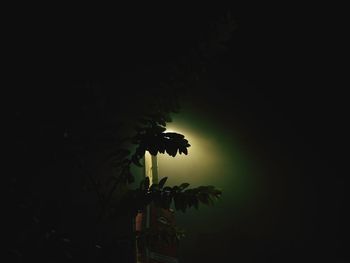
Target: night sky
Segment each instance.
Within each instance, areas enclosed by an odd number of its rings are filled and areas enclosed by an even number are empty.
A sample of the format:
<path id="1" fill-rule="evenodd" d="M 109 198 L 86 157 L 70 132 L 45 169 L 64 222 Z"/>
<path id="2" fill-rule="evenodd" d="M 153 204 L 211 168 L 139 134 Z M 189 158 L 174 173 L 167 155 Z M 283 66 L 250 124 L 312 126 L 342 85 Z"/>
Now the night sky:
<path id="1" fill-rule="evenodd" d="M 202 182 L 217 185 L 224 188 L 223 201 L 215 208 L 208 208 L 201 212 L 178 216 L 178 221 L 188 228 L 189 236 L 184 242 L 182 260 L 189 263 L 198 260 L 203 262 L 222 261 L 230 256 L 234 262 L 312 262 L 324 259 L 334 262 L 345 262 L 345 235 L 346 231 L 345 206 L 344 144 L 346 116 L 343 89 L 331 65 L 333 31 L 327 22 L 310 11 L 287 7 L 273 8 L 237 7 L 230 8 L 238 26 L 231 39 L 228 52 L 221 56 L 205 77 L 205 83 L 192 88 L 179 119 L 200 131 L 203 124 L 203 135 L 215 140 L 226 161 L 217 171 L 224 171 L 225 176 L 210 177 Z M 164 59 L 164 54 L 177 56 L 176 51 L 187 51 L 205 32 L 205 24 L 227 9 L 221 8 L 197 11 L 195 15 L 190 11 L 168 17 L 169 24 L 175 28 L 169 45 L 175 52 L 169 51 L 164 45 L 164 53 L 160 52 L 160 59 Z M 240 186 L 226 174 L 229 169 L 245 175 L 247 181 Z M 232 169 L 237 159 L 241 162 L 239 169 Z M 186 111 L 190 116 L 186 121 Z M 195 179 L 187 179 L 195 184 Z M 232 191 L 224 192 L 231 187 Z M 240 197 L 245 201 L 237 201 Z M 231 153 L 232 161 L 228 158 Z"/>
<path id="2" fill-rule="evenodd" d="M 345 157 L 343 148 L 346 120 L 344 95 L 341 86 L 329 66 L 327 44 L 333 32 L 325 26 L 321 35 L 315 18 L 308 13 L 295 12 L 283 10 L 270 12 L 263 10 L 250 12 L 246 9 L 238 14 L 237 44 L 233 44 L 232 60 L 216 68 L 213 78 L 212 88 L 206 91 L 204 102 L 197 107 L 205 108 L 209 116 L 219 119 L 226 128 L 239 136 L 239 141 L 256 159 L 252 162 L 261 166 L 255 171 L 257 184 L 264 184 L 263 189 L 254 199 L 256 211 L 249 215 L 249 207 L 239 224 L 233 223 L 231 232 L 223 231 L 218 236 L 233 235 L 223 241 L 233 245 L 226 245 L 227 254 L 237 255 L 238 262 L 250 262 L 251 257 L 260 262 L 313 262 L 319 259 L 326 258 L 333 262 L 343 259 L 345 250 L 345 177 L 343 167 Z M 234 219 L 235 213 L 234 208 L 229 212 Z"/>
<path id="3" fill-rule="evenodd" d="M 330 59 L 332 55 L 330 42 L 334 33 L 327 23 L 312 14 L 316 11 L 285 7 L 248 7 L 236 4 L 230 7 L 206 7 L 195 10 L 173 9 L 141 14 L 128 13 L 123 16 L 106 18 L 105 24 L 116 23 L 119 28 L 92 29 L 93 33 L 80 36 L 79 27 L 74 28 L 74 32 L 62 41 L 69 54 L 59 49 L 52 57 L 60 57 L 61 52 L 67 60 L 53 66 L 52 71 L 70 69 L 79 71 L 91 64 L 90 70 L 105 74 L 127 72 L 122 76 L 126 79 L 138 78 L 133 73 L 149 65 L 162 65 L 189 53 L 206 34 L 210 25 L 229 10 L 238 26 L 227 45 L 229 50 L 218 58 L 199 85 L 188 88 L 186 95 L 181 99 L 184 110 L 173 120 L 191 124 L 198 132 L 203 126 L 204 134 L 214 140 L 220 152 L 224 155 L 225 175 L 232 164 L 239 161 L 241 167 L 234 172 L 248 175 L 240 188 L 236 181 L 218 176 L 217 182 L 205 178 L 204 183 L 222 186 L 224 190 L 222 203 L 216 208 L 203 208 L 203 212 L 190 211 L 188 215 L 179 215 L 178 221 L 188 228 L 189 237 L 182 247 L 181 262 L 222 262 L 229 257 L 235 262 L 316 262 L 324 258 L 331 262 L 345 262 L 347 254 L 345 245 L 347 224 L 345 217 L 345 149 L 344 145 L 346 117 L 343 87 L 332 70 Z M 42 87 L 49 83 L 68 83 L 55 76 L 55 81 L 34 77 L 27 80 L 33 88 L 39 82 Z M 57 96 L 48 89 L 42 94 L 40 90 L 35 94 L 27 90 L 23 94 L 31 94 L 36 102 L 40 96 Z M 97 41 L 96 48 L 79 45 L 90 40 Z M 146 87 L 135 87 L 135 92 Z M 133 107 L 130 101 L 124 107 Z M 94 50 L 93 55 L 89 55 L 89 50 Z M 59 98 L 64 98 L 65 94 L 59 94 Z M 25 100 L 23 95 L 19 104 Z M 118 71 L 119 65 L 124 69 Z M 20 80 L 21 85 L 27 81 Z M 106 76 L 111 79 L 116 76 Z M 36 112 L 41 110 L 34 107 Z M 44 72 L 51 72 L 46 68 Z"/>
<path id="4" fill-rule="evenodd" d="M 200 258 L 201 262 L 223 261 L 229 257 L 236 262 L 314 262 L 324 259 L 334 262 L 345 262 L 345 235 L 346 231 L 345 202 L 344 144 L 346 116 L 343 88 L 332 67 L 331 57 L 333 51 L 332 40 L 335 33 L 324 18 L 314 15 L 317 11 L 287 7 L 243 7 L 238 5 L 230 9 L 238 27 L 228 44 L 229 50 L 225 55 L 221 56 L 205 77 L 205 83 L 191 88 L 182 113 L 177 119 L 200 129 L 201 123 L 206 129 L 202 134 L 211 138 L 218 136 L 217 143 L 223 154 L 233 153 L 229 149 L 235 142 L 241 154 L 241 159 L 232 155 L 232 164 L 226 155 L 226 168 L 239 173 L 247 174 L 247 188 L 240 191 L 251 191 L 241 203 L 234 198 L 241 198 L 233 192 L 239 188 L 234 180 L 217 177 L 216 181 L 202 180 L 206 183 L 232 188 L 233 194 L 224 191 L 222 204 L 212 211 L 192 212 L 186 220 L 186 215 L 179 215 L 179 221 L 188 227 L 189 237 L 184 243 L 182 262 L 193 262 Z M 222 8 L 198 10 L 195 15 L 190 11 L 177 13 L 167 20 L 176 34 L 170 34 L 169 46 L 164 45 L 159 54 L 160 61 L 164 54 L 177 57 L 177 52 L 188 51 L 205 32 L 205 25 L 227 9 Z M 238 159 L 244 162 L 238 170 L 234 171 L 233 164 Z"/>
<path id="5" fill-rule="evenodd" d="M 195 223 L 189 225 L 203 232 L 196 240 L 197 255 L 203 255 L 201 260 L 208 262 L 216 257 L 223 259 L 232 256 L 233 261 L 242 262 L 315 262 L 321 259 L 337 262 L 345 262 L 345 236 L 347 232 L 345 213 L 345 198 L 344 145 L 346 116 L 343 88 L 330 66 L 329 56 L 333 51 L 327 43 L 332 41 L 332 30 L 325 25 L 321 34 L 317 18 L 308 13 L 286 9 L 272 10 L 243 8 L 236 13 L 239 27 L 233 37 L 230 54 L 215 69 L 209 77 L 210 83 L 205 91 L 201 92 L 201 88 L 196 89 L 192 101 L 192 106 L 197 109 L 196 113 L 221 122 L 220 128 L 232 133 L 231 140 L 237 140 L 243 155 L 248 155 L 252 176 L 248 176 L 257 186 L 256 191 L 243 209 L 234 202 L 236 196 L 228 194 L 231 205 L 223 204 L 232 223 L 217 231 L 211 229 L 209 222 L 207 232 Z M 222 216 L 219 209 L 213 213 L 205 214 L 215 222 L 215 214 Z M 226 179 L 220 181 L 219 175 L 217 184 L 225 185 Z M 236 187 L 232 181 L 233 192 Z M 228 140 L 223 136 L 222 141 Z"/>

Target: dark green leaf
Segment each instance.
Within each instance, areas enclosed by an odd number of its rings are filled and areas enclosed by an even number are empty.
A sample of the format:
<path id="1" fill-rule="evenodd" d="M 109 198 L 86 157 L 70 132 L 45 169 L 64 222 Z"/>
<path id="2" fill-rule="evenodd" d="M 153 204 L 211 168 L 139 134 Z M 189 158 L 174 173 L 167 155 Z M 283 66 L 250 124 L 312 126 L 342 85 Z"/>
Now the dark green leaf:
<path id="1" fill-rule="evenodd" d="M 168 186 L 167 186 L 163 188 L 163 192 L 169 192 L 170 193 L 172 188 Z"/>
<path id="2" fill-rule="evenodd" d="M 146 177 L 142 180 L 141 180 L 140 184 L 139 189 L 143 191 L 144 190 L 149 188 L 147 187 L 146 189 L 146 184 L 150 185 L 149 184 L 149 179 L 150 178 Z"/>
<path id="3" fill-rule="evenodd" d="M 183 183 L 179 186 L 181 192 L 183 190 L 186 188 L 191 184 L 187 183 Z"/>
<path id="4" fill-rule="evenodd" d="M 168 178 L 169 177 L 164 177 L 159 181 L 158 185 L 159 183 L 159 188 L 162 189 Z"/>
<path id="5" fill-rule="evenodd" d="M 173 194 L 175 194 L 181 189 L 177 186 L 174 186 L 172 189 Z"/>
<path id="6" fill-rule="evenodd" d="M 179 195 L 175 195 L 174 198 L 174 205 L 176 210 L 180 210 L 180 206 Z"/>
<path id="7" fill-rule="evenodd" d="M 150 190 L 151 192 L 155 191 L 159 191 L 159 185 L 154 183 L 154 184 L 151 185 Z"/>
<path id="8" fill-rule="evenodd" d="M 133 155 L 131 159 L 134 164 L 139 167 L 143 167 L 143 166 L 140 162 L 140 160 L 137 156 Z"/>
<path id="9" fill-rule="evenodd" d="M 173 145 L 168 145 L 168 148 L 167 146 L 166 151 L 170 156 L 175 157 L 177 152 L 177 147 Z"/>
<path id="10" fill-rule="evenodd" d="M 150 185 L 150 178 L 148 177 L 146 177 L 144 183 L 144 190 L 148 190 Z"/>
<path id="11" fill-rule="evenodd" d="M 209 205 L 209 198 L 208 194 L 202 193 L 201 192 L 198 196 L 199 201 L 207 205 Z"/>
<path id="12" fill-rule="evenodd" d="M 180 154 L 184 153 L 186 156 L 188 153 L 188 151 L 186 147 L 184 146 L 180 146 L 179 148 L 179 152 Z"/>
<path id="13" fill-rule="evenodd" d="M 170 138 L 171 139 L 183 139 L 185 136 L 181 134 L 173 132 L 167 132 L 166 131 L 165 136 Z"/>
<path id="14" fill-rule="evenodd" d="M 156 206 L 161 207 L 162 205 L 162 200 L 161 195 L 159 191 L 156 191 L 152 192 L 152 197 L 153 201 Z"/>
<path id="15" fill-rule="evenodd" d="M 157 145 L 152 145 L 147 149 L 150 153 L 150 154 L 154 156 L 157 155 L 158 152 Z"/>

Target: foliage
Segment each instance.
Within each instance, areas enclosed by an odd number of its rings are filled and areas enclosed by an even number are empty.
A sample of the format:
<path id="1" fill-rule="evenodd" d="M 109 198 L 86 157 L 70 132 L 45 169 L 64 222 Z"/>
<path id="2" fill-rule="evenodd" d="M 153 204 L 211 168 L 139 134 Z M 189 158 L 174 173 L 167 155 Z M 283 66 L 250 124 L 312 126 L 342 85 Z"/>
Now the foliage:
<path id="1" fill-rule="evenodd" d="M 220 197 L 221 191 L 212 186 L 201 186 L 197 188 L 188 189 L 189 183 L 183 183 L 178 186 L 164 186 L 168 177 L 162 178 L 159 183 L 150 185 L 150 180 L 147 176 L 140 184 L 139 188 L 135 189 L 129 189 L 123 198 L 122 201 L 113 207 L 114 214 L 119 214 L 121 210 L 126 210 L 133 215 L 152 202 L 157 206 L 168 210 L 173 202 L 176 210 L 180 210 L 184 213 L 187 208 L 195 207 L 197 209 L 200 202 L 207 205 L 212 204 L 214 200 Z M 129 170 L 132 163 L 142 167 L 140 160 L 144 157 L 146 151 L 148 151 L 153 155 L 160 153 L 166 153 L 171 156 L 175 157 L 177 153 L 188 155 L 187 149 L 190 145 L 184 135 L 172 132 L 165 132 L 166 128 L 158 124 L 156 120 L 149 120 L 143 128 L 138 127 L 136 135 L 131 138 L 131 141 L 138 145 L 135 151 L 130 157 L 130 152 L 126 150 L 120 150 L 118 156 L 114 161 L 114 165 L 121 165 L 120 173 L 117 177 L 115 184 L 124 183 L 130 183 L 134 181 L 134 177 Z M 104 201 L 110 201 L 111 194 L 110 192 L 107 198 L 103 197 Z"/>
<path id="2" fill-rule="evenodd" d="M 151 99 L 143 105 L 138 101 L 124 109 L 114 99 L 120 97 L 120 91 L 107 88 L 105 95 L 89 82 L 72 89 L 61 97 L 49 99 L 43 104 L 30 101 L 18 111 L 23 117 L 16 125 L 15 134 L 19 138 L 14 147 L 19 152 L 14 159 L 14 176 L 10 176 L 7 188 L 9 199 L 8 223 L 9 227 L 8 250 L 14 260 L 44 262 L 69 262 L 76 259 L 92 262 L 108 249 L 108 240 L 104 244 L 97 235 L 100 226 L 111 220 L 125 216 L 130 219 L 146 206 L 150 204 L 166 209 L 172 208 L 184 212 L 191 208 L 198 209 L 200 204 L 209 205 L 221 196 L 221 191 L 212 186 L 202 186 L 192 189 L 187 182 L 177 186 L 166 186 L 166 177 L 162 178 L 159 183 L 150 185 L 149 178 L 145 178 L 137 189 L 129 189 L 128 185 L 136 180 L 131 171 L 132 165 L 142 166 L 142 158 L 147 150 L 153 155 L 166 154 L 174 157 L 178 154 L 188 154 L 189 143 L 182 134 L 166 132 L 166 123 L 171 121 L 171 114 L 179 111 L 179 104 L 176 99 L 178 95 L 175 91 L 181 91 L 184 85 L 191 85 L 213 56 L 221 51 L 221 45 L 234 27 L 231 17 L 228 16 L 218 24 L 218 29 L 216 34 L 200 44 L 198 50 L 186 59 L 169 65 L 147 85 L 158 83 L 159 89 L 152 90 Z M 177 240 L 183 236 L 183 231 L 177 227 L 165 226 L 160 230 L 148 229 L 140 235 L 147 240 L 163 237 L 167 240 Z M 115 173 L 104 183 L 96 174 L 92 160 L 100 165 L 106 162 L 115 169 Z M 136 119 L 133 125 L 134 134 L 120 132 L 124 126 L 123 113 L 134 110 Z M 141 91 L 136 95 L 129 91 L 131 99 L 145 96 Z M 68 83 L 63 82 L 58 85 L 59 90 Z M 134 248 L 131 240 L 128 246 Z"/>
<path id="3" fill-rule="evenodd" d="M 136 217 L 137 212 L 144 210 L 146 206 L 151 204 L 164 209 L 169 209 L 173 206 L 175 210 L 179 210 L 185 213 L 188 208 L 193 208 L 198 209 L 200 203 L 207 205 L 213 204 L 221 195 L 221 191 L 213 186 L 202 186 L 195 188 L 189 188 L 189 183 L 183 183 L 178 186 L 165 186 L 168 177 L 162 178 L 158 183 L 150 184 L 150 180 L 147 176 L 141 182 L 137 189 L 129 189 L 119 203 L 107 207 L 108 203 L 104 205 L 105 208 L 103 212 L 113 217 L 117 217 L 122 211 Z M 144 156 L 146 151 L 149 151 L 152 155 L 163 154 L 165 153 L 174 157 L 178 154 L 189 154 L 187 149 L 190 145 L 184 135 L 172 132 L 166 132 L 166 128 L 163 126 L 165 119 L 160 113 L 157 118 L 149 119 L 144 118 L 140 121 L 143 125 L 136 128 L 136 134 L 130 138 L 131 142 L 137 145 L 135 152 L 130 157 L 130 152 L 126 150 L 120 150 L 115 163 L 121 166 L 119 178 L 115 183 L 130 183 L 134 181 L 133 176 L 130 171 L 130 166 L 132 163 L 138 166 L 142 166 L 140 161 Z M 164 237 L 166 242 L 176 240 L 184 236 L 170 226 L 160 229 L 148 229 L 140 235 L 142 241 L 154 240 L 154 237 Z M 109 197 L 106 201 L 112 201 Z"/>
<path id="4" fill-rule="evenodd" d="M 142 249 L 148 245 L 152 246 L 156 244 L 161 242 L 167 245 L 178 244 L 179 244 L 179 241 L 185 237 L 185 233 L 184 229 L 181 228 L 168 223 L 162 223 L 164 224 L 159 224 L 157 227 L 153 226 L 149 228 L 147 228 L 138 233 L 136 233 L 137 235 L 138 246 L 141 250 Z"/>
<path id="5" fill-rule="evenodd" d="M 158 184 L 153 184 L 149 187 L 149 180 L 147 176 L 141 183 L 140 187 L 134 191 L 138 193 L 140 199 L 146 201 L 146 205 L 152 202 L 158 207 L 165 209 L 169 209 L 173 202 L 175 209 L 186 213 L 186 209 L 193 207 L 198 209 L 199 203 L 207 205 L 213 204 L 214 200 L 218 199 L 222 195 L 221 191 L 217 189 L 213 186 L 202 186 L 195 188 L 189 189 L 185 189 L 190 185 L 187 183 L 182 183 L 181 185 L 172 187 L 168 186 L 163 187 L 167 179 L 167 177 L 162 178 Z M 140 202 L 144 205 L 143 201 Z"/>

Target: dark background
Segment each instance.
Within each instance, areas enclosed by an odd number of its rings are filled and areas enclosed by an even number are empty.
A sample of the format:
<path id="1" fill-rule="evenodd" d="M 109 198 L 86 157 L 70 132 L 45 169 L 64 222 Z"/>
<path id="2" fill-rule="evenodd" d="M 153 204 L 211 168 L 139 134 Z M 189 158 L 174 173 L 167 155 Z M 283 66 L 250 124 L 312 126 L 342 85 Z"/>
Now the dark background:
<path id="1" fill-rule="evenodd" d="M 288 182 L 288 196 L 284 192 L 272 191 L 268 199 L 271 203 L 267 213 L 282 219 L 266 242 L 262 243 L 243 235 L 231 239 L 221 236 L 209 238 L 208 242 L 226 242 L 225 248 L 238 247 L 247 254 L 237 253 L 236 262 L 314 262 L 325 258 L 333 262 L 345 262 L 345 248 L 347 221 L 345 217 L 346 160 L 345 129 L 347 120 L 344 88 L 335 69 L 337 53 L 334 43 L 338 41 L 336 29 L 330 25 L 330 20 L 336 23 L 327 11 L 319 12 L 314 8 L 275 6 L 243 6 L 238 4 L 228 7 L 205 7 L 196 9 L 172 8 L 149 12 L 133 11 L 126 12 L 122 15 L 107 15 L 97 23 L 95 19 L 77 19 L 66 32 L 59 22 L 44 26 L 42 21 L 38 21 L 39 28 L 31 31 L 23 22 L 21 40 L 26 40 L 25 44 L 19 44 L 18 51 L 23 62 L 26 74 L 21 75 L 12 83 L 15 88 L 25 85 L 23 96 L 19 96 L 20 105 L 24 100 L 31 106 L 46 96 L 65 98 L 64 94 L 50 92 L 50 85 L 60 92 L 60 86 L 71 82 L 61 81 L 64 71 L 69 70 L 75 78 L 82 78 L 77 72 L 87 69 L 92 75 L 107 74 L 109 79 L 128 71 L 130 78 L 137 78 L 137 70 L 151 65 L 160 65 L 179 58 L 183 54 L 188 54 L 207 33 L 212 23 L 229 9 L 238 26 L 227 46 L 230 50 L 218 58 L 208 74 L 208 78 L 211 83 L 206 90 L 193 89 L 192 101 L 194 106 L 215 116 L 225 124 L 228 129 L 237 130 L 231 124 L 233 119 L 240 123 L 239 132 L 255 139 L 246 145 L 262 156 L 262 163 L 266 163 L 266 172 L 270 173 L 268 180 L 277 190 L 278 184 Z M 296 238 L 290 239 L 285 233 L 289 220 L 299 219 Z M 279 174 L 287 164 L 278 161 L 281 155 L 287 156 L 297 173 Z M 291 219 L 289 211 L 297 211 L 298 215 Z M 277 205 L 281 194 L 284 205 Z M 272 162 L 276 166 L 275 170 L 270 169 Z M 35 113 L 40 112 L 40 107 L 35 108 Z M 39 86 L 41 91 L 32 93 Z M 140 86 L 134 90 L 147 88 Z M 285 207 L 278 211 L 275 207 Z"/>
<path id="2" fill-rule="evenodd" d="M 238 28 L 232 39 L 231 50 L 228 55 L 213 72 L 213 86 L 218 89 L 207 92 L 202 107 L 217 116 L 233 131 L 239 131 L 248 148 L 260 156 L 264 164 L 265 180 L 272 187 L 262 212 L 265 216 L 259 214 L 233 227 L 231 232 L 207 237 L 202 243 L 215 244 L 216 240 L 223 238 L 222 246 L 228 250 L 232 249 L 232 258 L 242 262 L 313 262 L 324 259 L 336 262 L 345 262 L 345 242 L 347 233 L 345 196 L 346 186 L 345 150 L 346 102 L 344 90 L 334 58 L 337 52 L 332 44 L 337 43 L 336 29 L 331 26 L 326 14 L 319 16 L 313 11 L 300 8 L 276 7 L 270 9 L 266 7 L 261 9 L 247 8 L 235 9 Z M 267 214 L 277 220 L 270 236 L 255 234 L 241 234 L 237 228 L 258 225 L 261 229 Z M 197 251 L 210 251 L 211 247 L 202 245 Z"/>
<path id="3" fill-rule="evenodd" d="M 337 41 L 335 28 L 330 27 L 324 15 L 320 17 L 310 10 L 276 7 L 258 9 L 248 8 L 236 9 L 238 29 L 233 35 L 230 52 L 213 74 L 213 86 L 219 89 L 207 92 L 202 107 L 213 113 L 227 125 L 228 129 L 238 130 L 249 149 L 258 154 L 265 165 L 266 180 L 272 189 L 262 212 L 277 220 L 270 237 L 257 238 L 260 234 L 239 234 L 236 228 L 227 234 L 230 238 L 223 238 L 223 244 L 228 250 L 232 248 L 232 258 L 236 258 L 239 262 L 290 262 L 294 261 L 307 262 L 314 262 L 325 258 L 331 261 L 345 260 L 345 242 L 347 230 L 345 214 L 345 144 L 346 101 L 341 81 L 338 77 L 338 70 L 331 66 L 336 64 L 332 57 L 336 54 L 333 43 Z M 263 224 L 258 222 L 266 217 L 258 214 L 254 219 L 248 218 L 240 226 L 258 225 L 263 229 Z M 212 236 L 202 243 L 215 242 L 218 237 Z M 210 250 L 210 245 L 199 251 Z M 226 236 L 221 232 L 220 237 Z"/>

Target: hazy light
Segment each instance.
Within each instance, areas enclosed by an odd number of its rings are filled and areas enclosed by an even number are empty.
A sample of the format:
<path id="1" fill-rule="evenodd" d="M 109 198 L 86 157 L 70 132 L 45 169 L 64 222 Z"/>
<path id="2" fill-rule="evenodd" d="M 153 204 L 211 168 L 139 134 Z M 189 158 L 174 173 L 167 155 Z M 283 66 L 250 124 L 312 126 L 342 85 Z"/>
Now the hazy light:
<path id="1" fill-rule="evenodd" d="M 181 181 L 197 185 L 205 183 L 203 182 L 215 181 L 215 176 L 206 174 L 203 172 L 220 164 L 220 152 L 215 142 L 215 138 L 210 138 L 186 125 L 182 123 L 169 123 L 166 132 L 174 132 L 183 134 L 191 146 L 188 149 L 188 155 L 178 153 L 174 158 L 166 154 L 158 154 L 158 165 L 159 177 L 168 176 L 168 184 L 175 184 Z"/>
<path id="2" fill-rule="evenodd" d="M 188 155 L 178 153 L 175 157 L 170 156 L 167 154 L 157 154 L 158 164 L 158 178 L 168 177 L 166 185 L 170 186 L 179 185 L 185 182 L 189 183 L 191 188 L 197 187 L 203 185 L 213 185 L 223 191 L 222 199 L 213 206 L 209 207 L 201 205 L 199 210 L 189 209 L 185 214 L 181 213 L 177 213 L 177 222 L 186 229 L 191 229 L 191 232 L 204 232 L 208 230 L 208 222 L 212 225 L 224 228 L 231 224 L 233 220 L 238 220 L 239 216 L 239 209 L 245 209 L 245 207 L 251 207 L 250 202 L 254 200 L 254 196 L 257 190 L 256 178 L 255 174 L 258 170 L 253 160 L 244 147 L 244 143 L 238 141 L 238 137 L 230 130 L 225 129 L 223 125 L 215 119 L 205 115 L 187 113 L 173 116 L 173 122 L 167 124 L 165 132 L 174 132 L 183 134 L 191 146 L 188 149 Z M 133 172 L 140 175 L 137 180 L 133 183 L 133 187 L 138 187 L 141 178 L 144 178 L 145 172 L 149 174 L 151 170 L 151 155 L 146 152 L 146 167 L 134 167 Z"/>

